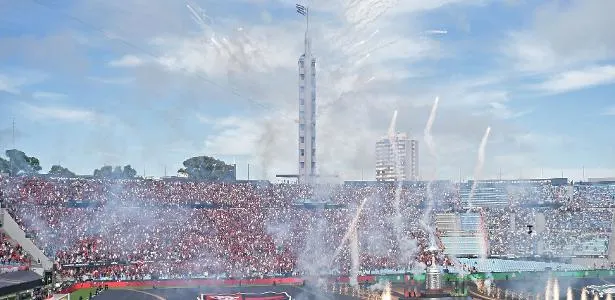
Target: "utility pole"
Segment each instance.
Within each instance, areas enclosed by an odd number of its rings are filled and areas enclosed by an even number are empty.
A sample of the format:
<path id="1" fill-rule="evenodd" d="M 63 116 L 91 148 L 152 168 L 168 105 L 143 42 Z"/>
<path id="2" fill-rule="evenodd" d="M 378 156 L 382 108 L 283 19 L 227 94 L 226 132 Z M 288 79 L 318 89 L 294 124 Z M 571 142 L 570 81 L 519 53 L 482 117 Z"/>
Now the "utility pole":
<path id="1" fill-rule="evenodd" d="M 247 180 L 250 181 L 250 165 L 248 162 L 247 167 Z"/>
<path id="2" fill-rule="evenodd" d="M 13 116 L 12 125 L 12 149 L 15 149 L 15 119 Z M 13 161 L 10 157 L 9 160 L 9 176 L 13 176 Z"/>
<path id="3" fill-rule="evenodd" d="M 14 150 L 15 148 L 15 120 L 13 116 L 12 125 L 12 146 Z"/>

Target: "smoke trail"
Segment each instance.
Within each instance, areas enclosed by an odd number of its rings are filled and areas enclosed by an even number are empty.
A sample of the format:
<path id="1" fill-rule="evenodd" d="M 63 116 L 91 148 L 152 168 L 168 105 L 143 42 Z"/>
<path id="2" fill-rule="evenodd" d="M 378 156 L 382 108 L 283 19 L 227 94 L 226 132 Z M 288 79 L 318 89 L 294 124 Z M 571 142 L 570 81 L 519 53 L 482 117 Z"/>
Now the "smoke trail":
<path id="1" fill-rule="evenodd" d="M 348 241 L 351 236 L 352 232 L 356 230 L 356 226 L 360 218 L 363 208 L 367 201 L 368 201 L 369 197 L 366 197 L 361 203 L 357 210 L 357 211 L 348 228 L 339 245 L 335 251 L 333 256 L 331 257 L 331 261 L 329 264 L 330 266 L 342 250 L 344 245 L 345 245 L 346 241 Z"/>
<path id="2" fill-rule="evenodd" d="M 205 12 L 202 8 L 197 5 L 193 3 L 186 3 L 186 6 L 190 12 L 192 18 L 195 23 L 200 26 L 203 31 L 210 29 L 210 26 L 213 22 L 212 18 L 205 14 Z M 209 24 L 205 20 L 206 18 L 209 22 Z"/>
<path id="3" fill-rule="evenodd" d="M 386 282 L 385 285 L 382 295 L 381 299 L 384 300 L 390 300 L 392 299 L 391 294 L 391 286 L 390 282 Z"/>
<path id="4" fill-rule="evenodd" d="M 429 178 L 427 186 L 427 206 L 424 212 L 422 220 L 422 224 L 428 233 L 430 240 L 430 246 L 435 246 L 436 243 L 435 238 L 434 230 L 430 225 L 431 211 L 433 208 L 434 201 L 432 185 L 437 176 L 437 155 L 431 131 L 434 123 L 437 111 L 439 101 L 439 97 L 436 97 L 429 116 L 426 126 L 424 130 L 424 140 L 427 146 L 428 150 L 432 157 L 434 161 L 434 168 L 432 176 Z"/>
<path id="5" fill-rule="evenodd" d="M 470 193 L 468 199 L 468 205 L 471 209 L 473 206 L 472 202 L 478 182 L 480 179 L 485 158 L 485 150 L 489 136 L 491 128 L 487 127 L 486 131 L 482 139 L 479 147 L 478 152 L 477 164 L 474 171 L 474 178 Z"/>
<path id="6" fill-rule="evenodd" d="M 424 140 L 426 144 L 431 155 L 435 158 L 437 157 L 433 140 L 433 136 L 432 136 L 431 132 L 436 115 L 439 102 L 439 97 L 436 97 L 429 116 L 426 126 L 424 130 Z"/>
<path id="7" fill-rule="evenodd" d="M 553 280 L 552 292 L 553 296 L 553 300 L 559 300 L 560 298 L 559 287 L 559 283 L 557 277 Z"/>
<path id="8" fill-rule="evenodd" d="M 552 278 L 548 278 L 550 279 L 548 280 L 545 288 L 545 295 L 544 293 L 545 300 L 552 299 Z"/>
<path id="9" fill-rule="evenodd" d="M 390 149 L 390 154 L 392 154 L 395 166 L 394 167 L 395 186 L 393 207 L 394 206 L 393 226 L 398 246 L 399 256 L 398 258 L 400 265 L 410 266 L 410 264 L 416 264 L 415 258 L 418 248 L 418 242 L 411 238 L 404 236 L 404 229 L 405 227 L 403 217 L 401 210 L 401 196 L 403 184 L 402 176 L 403 172 L 401 160 L 399 153 L 397 150 L 398 142 L 396 131 L 397 110 L 395 110 L 388 130 L 388 137 Z"/>
<path id="10" fill-rule="evenodd" d="M 358 231 L 355 227 L 351 236 L 350 243 L 351 264 L 350 277 L 350 285 L 354 287 L 358 287 L 358 279 L 360 268 L 360 259 Z"/>

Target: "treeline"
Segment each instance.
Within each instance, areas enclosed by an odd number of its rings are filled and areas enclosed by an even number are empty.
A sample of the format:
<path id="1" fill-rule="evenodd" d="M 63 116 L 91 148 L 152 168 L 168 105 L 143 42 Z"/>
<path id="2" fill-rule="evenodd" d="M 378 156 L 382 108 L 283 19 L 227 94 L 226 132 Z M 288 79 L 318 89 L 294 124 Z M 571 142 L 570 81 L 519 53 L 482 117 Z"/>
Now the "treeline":
<path id="1" fill-rule="evenodd" d="M 235 166 L 227 164 L 223 161 L 207 156 L 198 156 L 187 159 L 183 163 L 184 167 L 178 170 L 178 176 L 203 180 L 222 181 L 235 180 Z M 6 158 L 0 157 L 0 174 L 6 174 L 9 176 L 24 176 L 41 174 L 42 169 L 39 159 L 33 156 L 28 156 L 22 151 L 15 149 L 5 150 Z M 98 178 L 127 179 L 137 177 L 137 171 L 131 165 L 119 166 L 115 166 L 105 165 L 98 169 L 95 169 L 91 175 L 86 175 Z M 50 176 L 68 178 L 80 177 L 67 168 L 60 165 L 52 165 L 50 169 L 46 174 Z"/>

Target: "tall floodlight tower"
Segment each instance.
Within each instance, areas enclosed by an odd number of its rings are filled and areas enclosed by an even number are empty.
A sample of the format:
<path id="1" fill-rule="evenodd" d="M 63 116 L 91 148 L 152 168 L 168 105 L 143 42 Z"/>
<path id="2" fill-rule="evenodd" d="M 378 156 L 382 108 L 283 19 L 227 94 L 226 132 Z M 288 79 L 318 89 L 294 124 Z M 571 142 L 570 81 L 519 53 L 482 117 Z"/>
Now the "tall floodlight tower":
<path id="1" fill-rule="evenodd" d="M 299 103 L 298 154 L 298 178 L 300 183 L 312 183 L 316 175 L 316 100 L 315 71 L 316 61 L 311 52 L 311 38 L 309 32 L 309 11 L 307 7 L 297 4 L 296 6 L 297 12 L 305 17 L 306 21 L 306 28 L 304 42 L 304 52 L 300 57 L 298 61 L 299 81 Z"/>

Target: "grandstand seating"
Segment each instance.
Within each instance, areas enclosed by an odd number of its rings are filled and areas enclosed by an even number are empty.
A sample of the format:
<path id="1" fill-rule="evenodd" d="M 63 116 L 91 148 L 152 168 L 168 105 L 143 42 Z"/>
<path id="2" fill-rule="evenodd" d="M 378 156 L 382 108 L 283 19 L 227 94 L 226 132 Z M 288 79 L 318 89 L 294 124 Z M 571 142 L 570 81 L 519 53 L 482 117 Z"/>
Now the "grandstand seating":
<path id="1" fill-rule="evenodd" d="M 314 188 L 299 185 L 258 183 L 218 183 L 183 180 L 142 180 L 71 179 L 32 177 L 0 178 L 3 202 L 16 221 L 55 262 L 65 276 L 81 279 L 94 278 L 120 278 L 242 276 L 263 276 L 312 272 L 349 273 L 352 252 L 345 246 L 335 259 L 323 253 L 332 253 L 341 244 L 360 203 L 368 198 L 357 225 L 361 257 L 361 272 L 408 269 L 415 262 L 430 263 L 429 254 L 425 252 L 430 240 L 421 220 L 427 217 L 433 225 L 435 214 L 461 210 L 472 183 L 455 184 L 441 181 L 435 186 L 433 198 L 436 203 L 434 211 L 426 211 L 427 192 L 425 183 L 404 184 L 399 192 L 394 184 L 361 184 L 333 185 Z M 479 182 L 472 204 L 483 208 L 485 226 L 488 233 L 490 254 L 528 256 L 537 254 L 539 241 L 551 253 L 598 256 L 606 254 L 611 228 L 612 212 L 605 209 L 600 211 L 590 208 L 613 206 L 613 199 L 604 196 L 604 186 L 595 188 L 585 185 L 574 189 L 574 198 L 566 197 L 568 186 L 551 184 L 547 181 L 515 182 Z M 481 220 L 477 214 L 467 214 L 449 225 L 466 232 L 475 232 Z M 540 235 L 529 235 L 525 224 L 532 224 L 538 212 L 545 216 L 545 233 Z M 485 269 L 507 270 L 509 262 L 488 263 Z M 532 270 L 547 266 L 528 263 L 517 268 Z M 439 258 L 439 263 L 453 264 L 456 258 L 445 256 Z M 557 207 L 524 205 L 545 202 L 558 203 Z M 449 238 L 440 230 L 435 232 L 446 243 Z M 471 266 L 476 261 L 458 260 Z M 572 245 L 569 250 L 561 245 Z M 562 265 L 549 266 L 572 268 Z"/>

